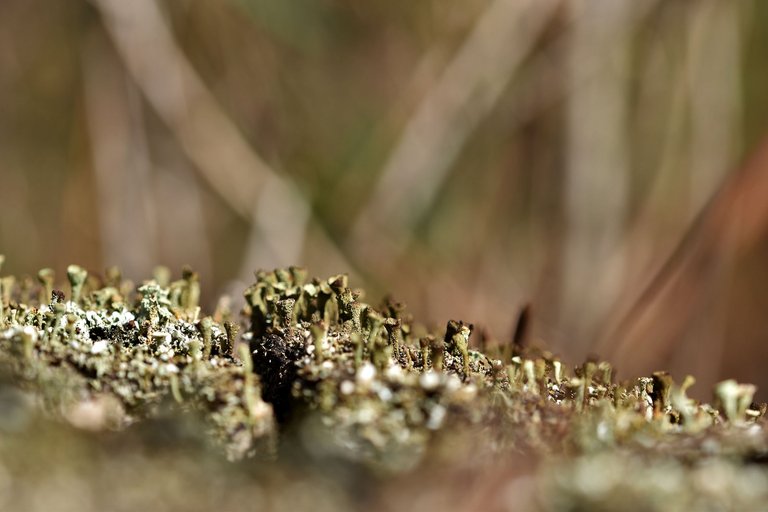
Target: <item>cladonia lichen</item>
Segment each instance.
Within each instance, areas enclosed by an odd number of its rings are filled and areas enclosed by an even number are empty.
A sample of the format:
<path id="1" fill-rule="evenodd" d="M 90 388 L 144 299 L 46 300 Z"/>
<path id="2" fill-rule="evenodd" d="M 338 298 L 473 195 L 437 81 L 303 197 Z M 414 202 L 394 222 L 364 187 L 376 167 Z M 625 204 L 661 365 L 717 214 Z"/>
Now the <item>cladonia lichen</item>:
<path id="1" fill-rule="evenodd" d="M 255 453 L 276 457 L 276 442 L 285 437 L 315 455 L 328 455 L 388 472 L 404 472 L 441 453 L 439 446 L 450 446 L 448 459 L 457 464 L 470 454 L 479 459 L 526 453 L 545 458 L 554 468 L 542 486 L 558 488 L 563 495 L 592 498 L 613 481 L 591 482 L 583 469 L 613 467 L 616 475 L 645 461 L 657 460 L 659 469 L 674 473 L 703 471 L 707 464 L 726 464 L 734 471 L 768 455 L 764 404 L 753 403 L 755 387 L 728 380 L 717 385 L 712 405 L 688 398 L 692 376 L 678 383 L 665 371 L 630 381 L 618 381 L 610 364 L 592 359 L 573 367 L 546 350 L 527 348 L 521 343 L 481 350 L 473 343 L 473 325 L 451 319 L 442 331 L 432 332 L 414 320 L 401 303 L 389 300 L 378 306 L 364 302 L 362 291 L 350 288 L 346 275 L 309 279 L 306 270 L 296 267 L 256 273 L 254 284 L 244 291 L 245 305 L 239 320 L 227 311 L 201 312 L 199 278 L 191 269 L 185 269 L 180 280 L 171 281 L 167 269 L 135 288 L 113 269 L 104 277 L 91 276 L 78 266 L 68 267 L 69 291 L 63 293 L 51 269 L 40 270 L 38 289 L 30 291 L 27 279 L 0 278 L 0 363 L 21 387 L 41 397 L 48 414 L 83 428 L 122 429 L 171 407 L 201 415 L 212 438 L 234 459 Z M 101 410 L 98 423 L 85 421 L 79 411 L 92 411 L 95 403 Z"/>

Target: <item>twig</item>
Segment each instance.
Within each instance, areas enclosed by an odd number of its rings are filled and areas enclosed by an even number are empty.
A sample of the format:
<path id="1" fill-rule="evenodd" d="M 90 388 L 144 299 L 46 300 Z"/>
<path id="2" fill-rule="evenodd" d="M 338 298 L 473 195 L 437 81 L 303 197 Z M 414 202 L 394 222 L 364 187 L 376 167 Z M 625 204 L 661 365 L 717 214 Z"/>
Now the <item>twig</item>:
<path id="1" fill-rule="evenodd" d="M 254 265 L 286 265 L 298 262 L 308 222 L 315 221 L 309 216 L 310 209 L 294 183 L 272 170 L 250 146 L 233 122 L 223 111 L 178 47 L 168 26 L 154 0 L 91 0 L 103 16 L 105 25 L 123 58 L 130 73 L 152 106 L 169 127 L 203 179 L 242 217 L 251 223 L 253 231 L 249 237 L 250 243 L 243 266 L 249 273 Z M 279 199 L 279 214 L 257 206 L 265 201 L 275 205 Z M 343 255 L 337 251 L 331 254 L 338 259 L 340 268 L 349 266 Z"/>
<path id="2" fill-rule="evenodd" d="M 150 162 L 139 110 L 130 108 L 138 93 L 126 78 L 121 67 L 114 64 L 105 48 L 103 36 L 99 38 L 100 32 L 93 31 L 86 39 L 83 54 L 85 105 L 99 209 L 100 240 L 104 262 L 108 265 L 119 264 L 127 276 L 137 277 L 149 273 L 157 256 L 156 215 L 151 196 L 146 191 L 150 190 Z"/>
<path id="3" fill-rule="evenodd" d="M 624 270 L 624 257 L 620 254 L 622 230 L 625 221 L 629 187 L 629 163 L 627 113 L 631 22 L 634 17 L 634 0 L 616 0 L 609 3 L 590 1 L 571 2 L 569 11 L 573 20 L 569 47 L 568 80 L 574 84 L 567 105 L 567 140 L 566 170 L 564 184 L 566 225 L 561 294 L 564 306 L 560 322 L 570 334 L 572 344 L 581 346 L 582 350 L 591 339 L 597 319 L 604 315 L 619 293 Z M 601 72 L 589 87 L 575 87 L 591 77 L 595 61 L 602 63 Z M 594 272 L 595 264 L 600 266 L 600 272 Z"/>
<path id="4" fill-rule="evenodd" d="M 746 170 L 744 179 L 729 177 L 727 171 L 732 165 L 734 144 L 738 134 L 738 25 L 738 8 L 730 4 L 693 4 L 694 14 L 690 16 L 687 59 L 677 79 L 669 116 L 670 122 L 655 183 L 635 223 L 634 236 L 625 243 L 628 252 L 638 253 L 638 248 L 647 245 L 650 235 L 645 231 L 655 208 L 659 207 L 665 192 L 667 174 L 687 160 L 674 158 L 672 148 L 681 145 L 684 140 L 686 100 L 690 102 L 690 126 L 692 133 L 688 157 L 691 189 L 688 207 L 689 223 L 665 258 L 643 273 L 643 283 L 637 278 L 628 280 L 622 295 L 626 298 L 613 308 L 614 323 L 606 328 L 596 349 L 603 354 L 612 349 L 618 358 L 626 357 L 638 370 L 658 364 L 674 355 L 685 355 L 686 370 L 711 379 L 715 378 L 720 359 L 716 354 L 722 351 L 725 320 L 721 312 L 711 310 L 724 304 L 713 305 L 714 297 L 723 297 L 725 279 L 731 268 L 735 247 L 728 246 L 724 240 L 734 228 L 713 218 L 713 204 L 726 205 L 729 190 L 747 190 L 748 186 L 732 183 L 744 180 L 759 188 L 757 179 L 745 177 L 752 172 Z M 719 123 L 711 123 L 713 108 L 718 114 Z M 696 338 L 695 343 L 686 343 L 686 332 Z M 720 216 L 732 216 L 721 211 Z"/>
<path id="5" fill-rule="evenodd" d="M 491 110 L 559 4 L 558 0 L 494 0 L 481 16 L 471 33 L 434 87 L 430 90 L 407 123 L 397 144 L 387 160 L 370 200 L 353 227 L 349 247 L 356 250 L 367 247 L 379 255 L 384 248 L 387 259 L 401 250 L 412 226 L 431 205 L 454 160 L 478 124 Z M 372 244 L 383 238 L 400 243 Z"/>

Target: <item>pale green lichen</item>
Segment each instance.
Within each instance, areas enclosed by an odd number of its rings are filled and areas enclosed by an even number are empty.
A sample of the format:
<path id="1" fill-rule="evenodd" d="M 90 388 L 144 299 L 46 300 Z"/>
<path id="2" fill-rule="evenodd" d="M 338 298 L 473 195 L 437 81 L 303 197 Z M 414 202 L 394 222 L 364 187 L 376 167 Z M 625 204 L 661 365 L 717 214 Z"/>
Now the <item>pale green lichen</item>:
<path id="1" fill-rule="evenodd" d="M 200 413 L 210 434 L 232 459 L 255 453 L 280 458 L 275 441 L 300 444 L 310 457 L 329 457 L 395 476 L 440 460 L 447 468 L 459 468 L 470 459 L 484 465 L 499 458 L 542 457 L 544 469 L 535 473 L 536 486 L 552 493 L 534 504 L 543 511 L 617 506 L 622 495 L 649 494 L 635 503 L 638 509 L 658 510 L 698 505 L 700 497 L 674 493 L 659 483 L 660 478 L 691 486 L 705 475 L 742 474 L 751 481 L 768 481 L 766 471 L 753 463 L 768 457 L 766 406 L 753 403 L 755 387 L 727 380 L 716 387 L 714 406 L 688 398 L 692 376 L 679 384 L 665 371 L 632 381 L 617 382 L 611 365 L 593 359 L 573 368 L 549 352 L 516 345 L 479 350 L 472 346 L 472 324 L 450 320 L 444 332 L 432 332 L 415 322 L 402 305 L 388 299 L 379 308 L 362 301 L 363 292 L 349 288 L 347 276 L 308 280 L 306 271 L 297 267 L 257 273 L 255 283 L 246 290 L 242 327 L 225 303 L 210 316 L 200 312 L 199 277 L 187 268 L 176 282 L 163 268 L 135 290 L 114 268 L 101 280 L 72 265 L 67 273 L 71 288 L 70 298 L 55 290 L 55 277 L 50 269 L 39 272 L 40 289 L 30 288 L 28 279 L 0 279 L 0 362 L 18 385 L 42 399 L 46 413 L 77 426 L 119 429 L 159 416 L 167 409 Z M 763 498 L 765 493 L 735 489 L 735 479 L 726 485 L 729 507 Z M 82 410 L 102 409 L 102 423 L 84 421 Z M 29 302 L 36 290 L 41 302 Z"/>
<path id="2" fill-rule="evenodd" d="M 402 464 L 404 454 L 417 463 L 435 432 L 448 436 L 459 424 L 471 429 L 494 425 L 483 434 L 496 450 L 579 451 L 610 447 L 657 453 L 667 449 L 672 440 L 688 447 L 686 453 L 692 453 L 707 441 L 728 439 L 718 450 L 750 458 L 766 451 L 763 423 L 764 408 L 751 403 L 751 389 L 743 386 L 718 388 L 722 410 L 688 399 L 684 391 L 693 383 L 689 378 L 680 387 L 664 371 L 633 382 L 614 382 L 611 365 L 591 360 L 572 369 L 549 353 L 517 348 L 518 353 L 504 362 L 505 349 L 483 353 L 469 347 L 472 325 L 450 320 L 444 333 L 415 336 L 425 329 L 413 322 L 402 307 L 387 303 L 378 309 L 359 300 L 361 293 L 348 289 L 345 278 L 337 276 L 302 284 L 293 281 L 289 272 L 261 273 L 246 295 L 249 304 L 245 313 L 254 320 L 246 336 L 254 356 L 256 369 L 267 383 L 265 398 L 277 406 L 280 418 L 290 418 L 293 411 L 315 411 L 324 430 L 323 443 L 335 446 L 338 454 L 392 468 Z M 290 325 L 278 308 L 268 306 L 289 301 L 302 305 L 292 312 Z"/>
<path id="3" fill-rule="evenodd" d="M 258 379 L 230 354 L 235 330 L 208 320 L 198 321 L 196 281 L 188 276 L 181 282 L 163 288 L 156 281 L 148 281 L 126 297 L 120 290 L 126 284 L 119 281 L 94 289 L 88 288 L 85 270 L 70 265 L 68 275 L 72 290 L 70 301 L 52 290 L 52 301 L 34 304 L 19 303 L 12 299 L 21 292 L 14 290 L 3 297 L 4 317 L 0 326 L 0 361 L 27 386 L 38 391 L 54 405 L 52 412 L 76 409 L 79 403 L 92 401 L 105 394 L 118 399 L 120 413 L 112 423 L 116 425 L 129 425 L 151 414 L 155 406 L 170 396 L 183 407 L 202 412 L 209 422 L 215 439 L 223 444 L 232 457 L 239 457 L 257 448 L 268 447 L 275 434 L 271 407 L 260 399 Z M 42 298 L 53 285 L 52 272 L 41 272 Z M 44 384 L 52 379 L 66 383 L 67 389 L 52 389 Z"/>

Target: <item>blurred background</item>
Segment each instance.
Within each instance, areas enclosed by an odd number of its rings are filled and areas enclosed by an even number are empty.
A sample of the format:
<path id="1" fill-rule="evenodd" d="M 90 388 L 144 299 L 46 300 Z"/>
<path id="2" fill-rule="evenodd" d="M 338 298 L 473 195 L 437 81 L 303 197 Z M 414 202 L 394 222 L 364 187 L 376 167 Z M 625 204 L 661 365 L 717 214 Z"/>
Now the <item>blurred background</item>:
<path id="1" fill-rule="evenodd" d="M 62 273 L 68 263 L 78 262 L 95 273 L 117 263 L 132 280 L 146 278 L 159 263 L 178 271 L 188 263 L 199 272 L 209 307 L 224 293 L 239 297 L 255 269 L 300 263 L 316 275 L 347 272 L 375 304 L 389 291 L 418 317 L 441 327 L 449 317 L 476 323 L 475 342 L 508 343 L 521 307 L 531 304 L 531 343 L 546 346 L 573 363 L 597 353 L 619 365 L 619 379 L 658 369 L 698 376 L 693 394 L 708 398 L 711 384 L 727 376 L 756 383 L 762 400 L 768 399 L 768 156 L 762 140 L 768 128 L 768 3 L 759 1 L 557 0 L 425 0 L 419 1 L 277 0 L 94 0 L 90 1 L 4 0 L 0 1 L 0 252 L 8 257 L 3 273 L 30 274 L 47 265 Z"/>

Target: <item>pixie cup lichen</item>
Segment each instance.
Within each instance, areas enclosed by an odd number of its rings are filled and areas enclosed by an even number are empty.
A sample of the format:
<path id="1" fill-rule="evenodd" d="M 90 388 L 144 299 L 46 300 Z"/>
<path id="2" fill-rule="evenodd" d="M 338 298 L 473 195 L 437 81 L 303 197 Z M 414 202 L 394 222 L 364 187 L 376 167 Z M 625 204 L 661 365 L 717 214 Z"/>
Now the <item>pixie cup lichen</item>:
<path id="1" fill-rule="evenodd" d="M 100 276 L 73 265 L 67 269 L 69 296 L 50 268 L 39 271 L 37 280 L 0 276 L 0 369 L 20 388 L 38 397 L 44 414 L 56 421 L 120 430 L 172 411 L 197 415 L 206 426 L 207 438 L 232 460 L 256 455 L 279 459 L 278 446 L 298 444 L 312 457 L 325 456 L 390 476 L 430 464 L 458 468 L 469 461 L 513 460 L 521 455 L 540 458 L 551 476 L 537 474 L 538 487 L 555 490 L 564 502 L 541 500 L 542 510 L 576 510 L 613 502 L 613 493 L 642 484 L 662 495 L 651 472 L 639 472 L 638 480 L 624 486 L 625 469 L 645 465 L 685 483 L 716 467 L 744 476 L 759 471 L 753 464 L 768 459 L 767 405 L 754 403 L 755 387 L 728 379 L 716 386 L 713 405 L 697 402 L 686 395 L 695 380 L 687 376 L 680 384 L 667 372 L 619 382 L 611 364 L 593 359 L 575 367 L 544 349 L 526 346 L 517 333 L 509 345 L 476 343 L 472 324 L 450 319 L 445 328 L 431 331 L 413 319 L 401 304 L 389 299 L 377 306 L 363 301 L 363 292 L 350 288 L 346 275 L 310 279 L 301 267 L 256 272 L 254 283 L 244 291 L 245 305 L 239 316 L 222 301 L 216 311 L 206 312 L 200 302 L 199 276 L 187 267 L 175 282 L 167 269 L 159 269 L 153 278 L 134 286 L 114 268 Z M 82 411 L 90 411 L 99 406 L 109 421 L 82 421 Z M 642 510 L 663 510 L 649 497 L 635 502 Z M 594 483 L 588 473 L 596 468 L 610 476 Z M 672 496 L 669 503 L 700 503 Z M 734 491 L 739 500 L 752 498 Z"/>

